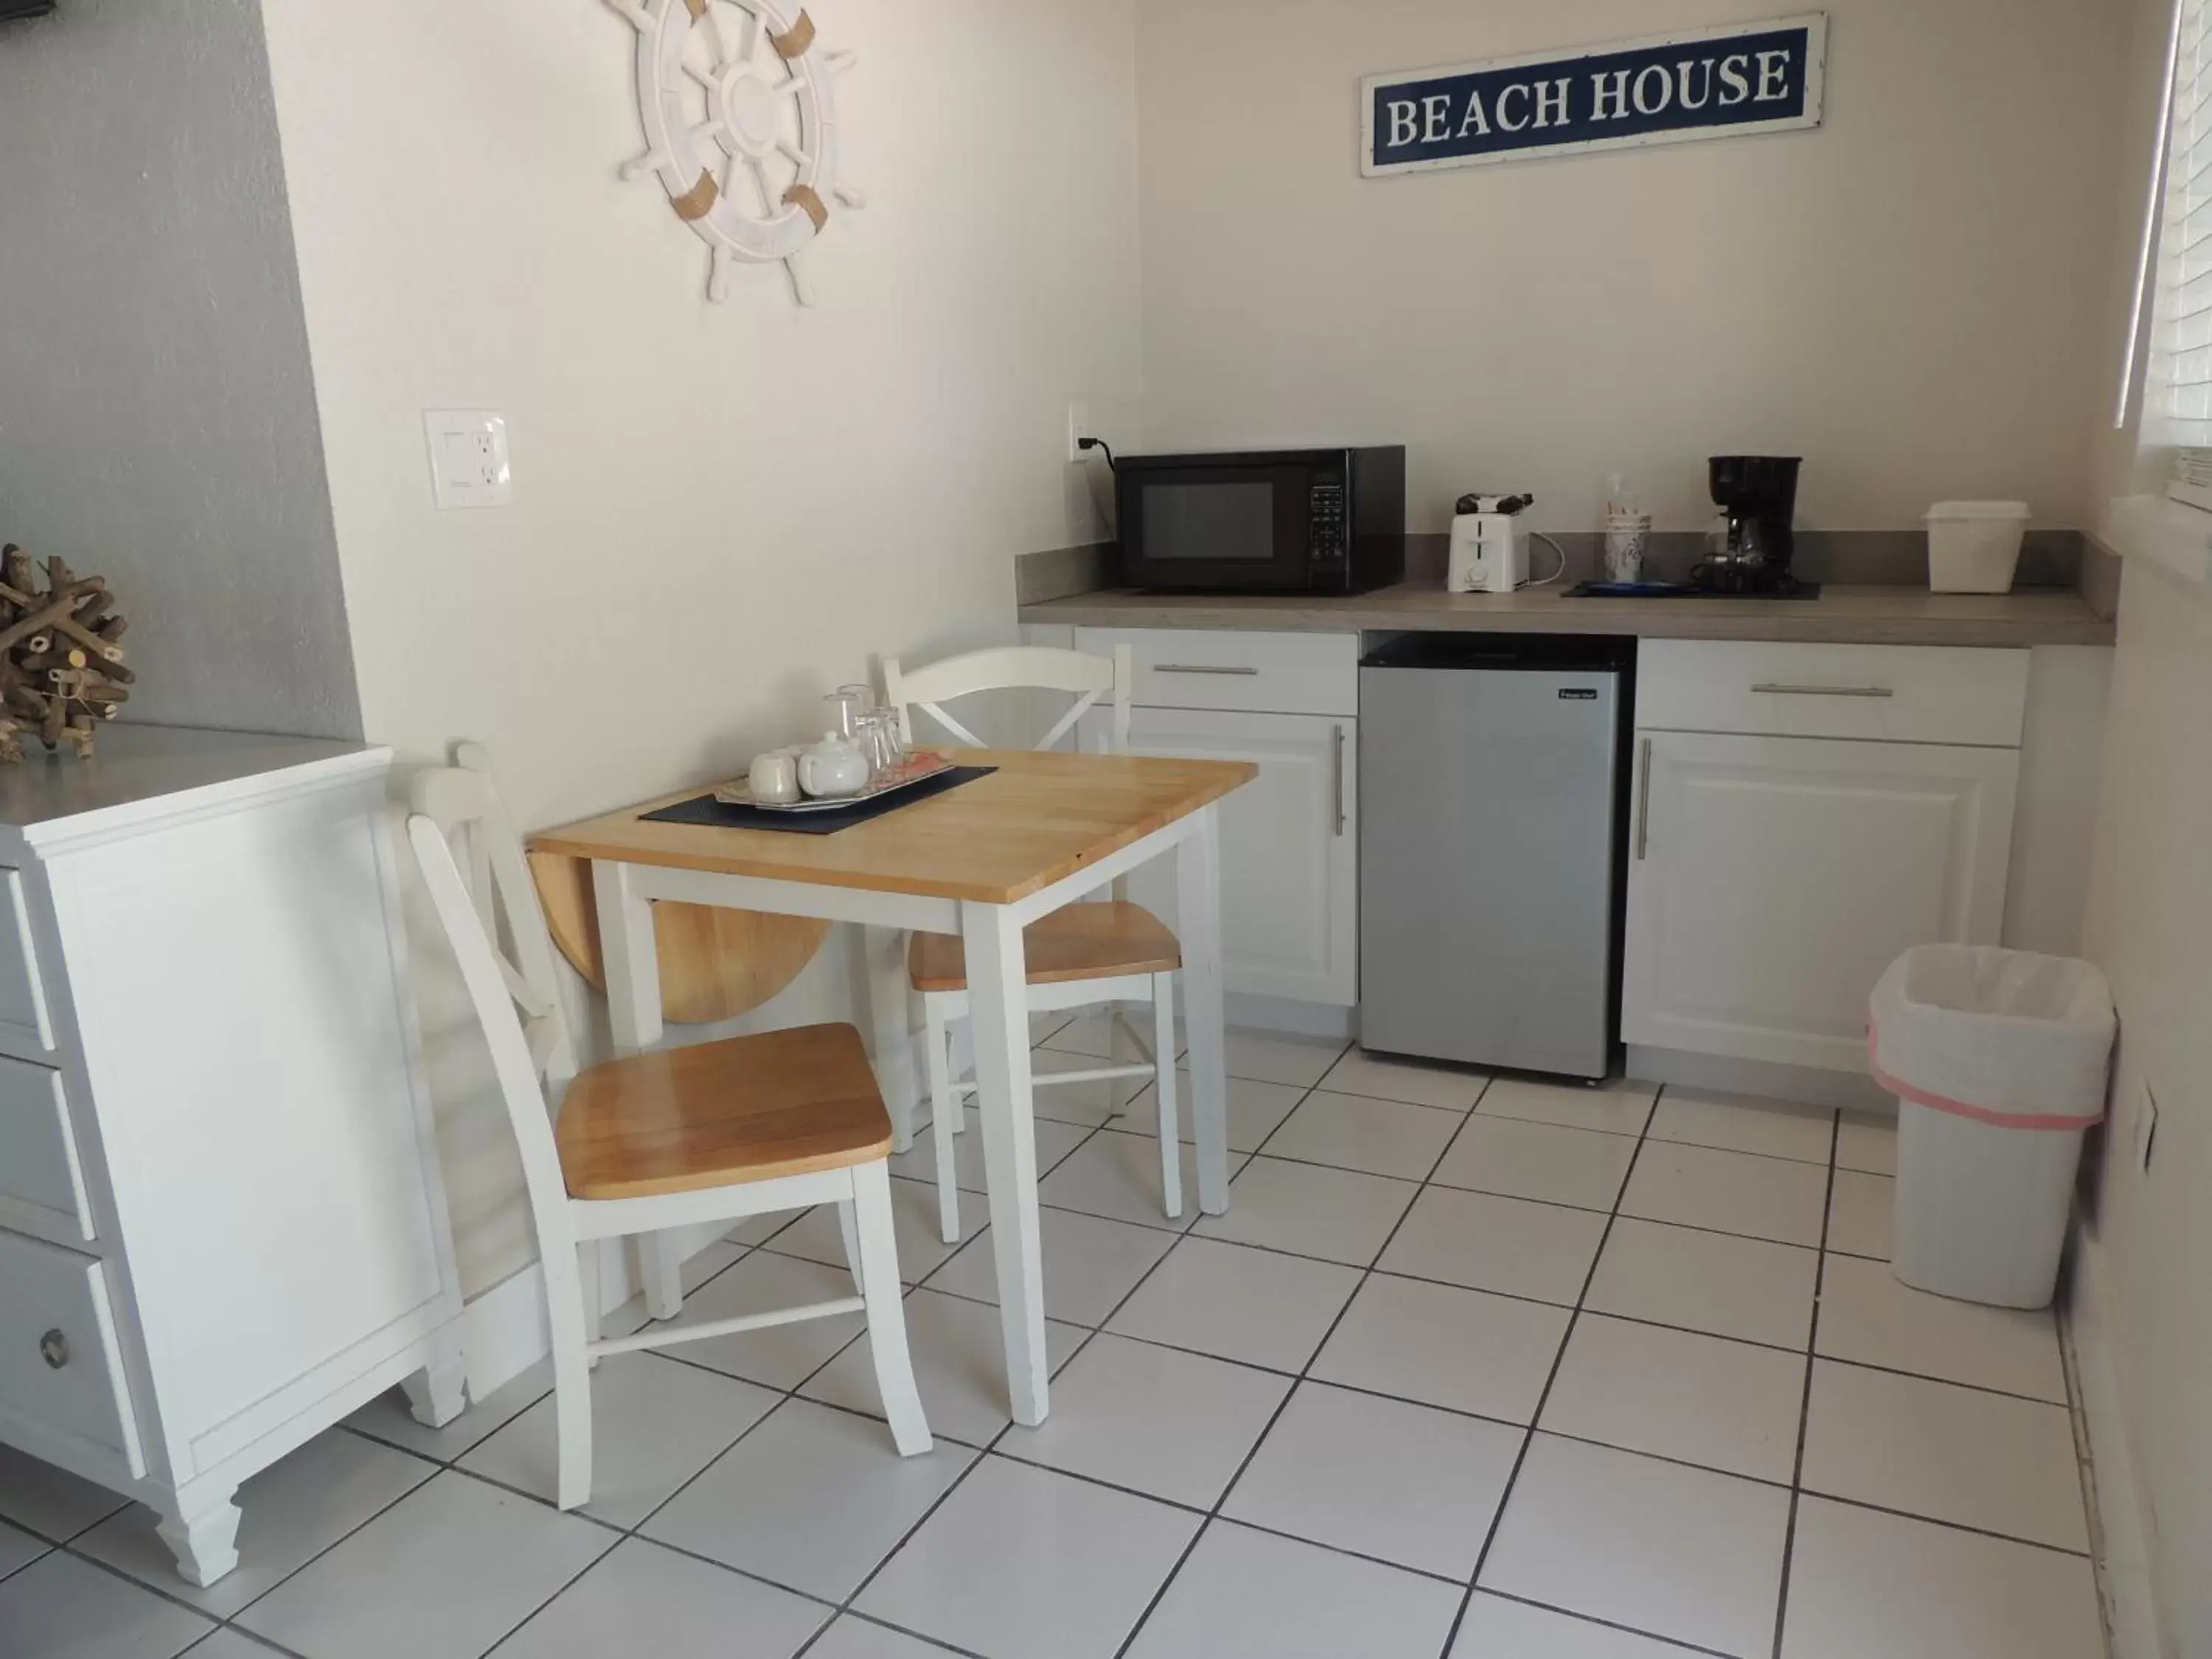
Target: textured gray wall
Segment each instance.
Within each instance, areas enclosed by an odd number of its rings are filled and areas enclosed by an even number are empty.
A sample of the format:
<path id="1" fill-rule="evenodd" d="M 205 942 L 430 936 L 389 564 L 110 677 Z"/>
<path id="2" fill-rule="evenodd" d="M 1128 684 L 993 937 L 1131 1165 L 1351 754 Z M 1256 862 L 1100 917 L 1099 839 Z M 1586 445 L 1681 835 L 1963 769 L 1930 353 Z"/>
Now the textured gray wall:
<path id="1" fill-rule="evenodd" d="M 131 622 L 132 719 L 317 736 L 359 737 L 361 720 L 258 0 L 68 0 L 53 16 L 0 27 L 0 537 L 109 577 Z"/>

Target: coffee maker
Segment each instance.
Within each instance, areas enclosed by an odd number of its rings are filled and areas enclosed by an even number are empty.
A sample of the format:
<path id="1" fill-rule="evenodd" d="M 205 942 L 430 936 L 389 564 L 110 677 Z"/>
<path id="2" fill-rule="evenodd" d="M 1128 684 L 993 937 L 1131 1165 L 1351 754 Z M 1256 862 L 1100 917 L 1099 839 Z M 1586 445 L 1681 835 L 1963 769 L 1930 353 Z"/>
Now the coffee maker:
<path id="1" fill-rule="evenodd" d="M 1801 458 L 1756 456 L 1715 456 L 1709 459 L 1710 491 L 1725 521 L 1724 530 L 1717 530 L 1706 560 L 1693 568 L 1692 581 L 1698 588 L 1714 592 L 1796 597 L 1808 590 L 1793 574 L 1793 520 Z"/>

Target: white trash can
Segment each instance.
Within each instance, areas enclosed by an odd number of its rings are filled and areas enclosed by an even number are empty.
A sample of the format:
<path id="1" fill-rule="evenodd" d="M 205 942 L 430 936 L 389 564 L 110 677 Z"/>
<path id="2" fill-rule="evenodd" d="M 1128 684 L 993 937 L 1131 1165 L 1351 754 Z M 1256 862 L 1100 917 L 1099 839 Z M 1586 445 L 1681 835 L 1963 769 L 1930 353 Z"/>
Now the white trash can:
<path id="1" fill-rule="evenodd" d="M 2051 1302 L 2071 1210 L 2074 1182 L 2083 1133 L 2103 1115 L 2116 1018 L 2108 986 L 2098 968 L 2081 961 L 1983 946 L 1936 945 L 1910 949 L 1881 975 L 1869 1001 L 1869 1058 L 1875 1079 L 1899 1097 L 1900 1112 L 1893 1270 L 1904 1284 L 1951 1297 L 2007 1307 L 2040 1308 Z"/>

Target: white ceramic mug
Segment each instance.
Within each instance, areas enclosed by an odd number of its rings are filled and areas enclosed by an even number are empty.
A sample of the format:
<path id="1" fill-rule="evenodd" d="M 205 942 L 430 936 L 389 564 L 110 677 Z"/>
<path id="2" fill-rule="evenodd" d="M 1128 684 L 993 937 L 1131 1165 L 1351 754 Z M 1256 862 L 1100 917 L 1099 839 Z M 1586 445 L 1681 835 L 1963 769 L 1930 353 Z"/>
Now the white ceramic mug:
<path id="1" fill-rule="evenodd" d="M 775 751 L 756 757 L 748 771 L 750 793 L 754 800 L 770 804 L 787 804 L 799 800 L 800 793 L 796 759 L 787 751 Z"/>

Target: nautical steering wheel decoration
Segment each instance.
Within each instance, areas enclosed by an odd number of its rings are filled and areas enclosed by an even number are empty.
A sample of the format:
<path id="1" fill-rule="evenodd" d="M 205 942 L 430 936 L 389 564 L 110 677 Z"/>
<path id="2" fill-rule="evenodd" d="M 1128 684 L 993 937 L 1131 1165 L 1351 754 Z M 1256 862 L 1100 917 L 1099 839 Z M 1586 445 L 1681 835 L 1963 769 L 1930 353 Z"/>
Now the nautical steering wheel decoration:
<path id="1" fill-rule="evenodd" d="M 654 175 L 665 188 L 677 213 L 713 250 L 708 297 L 725 300 L 733 265 L 782 263 L 801 306 L 812 303 L 800 256 L 829 222 L 830 200 L 854 210 L 866 205 L 861 191 L 836 182 L 834 76 L 856 62 L 854 52 L 818 50 L 814 22 L 804 9 L 788 21 L 775 0 L 606 0 L 637 32 L 637 94 L 647 150 L 621 168 L 625 179 Z"/>

